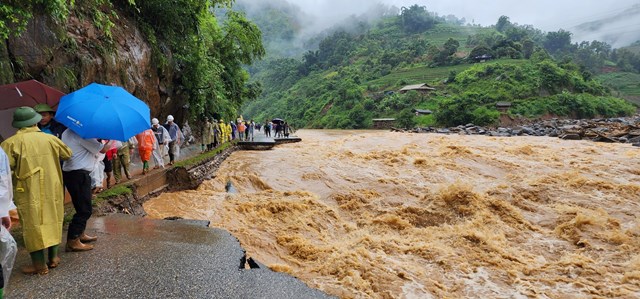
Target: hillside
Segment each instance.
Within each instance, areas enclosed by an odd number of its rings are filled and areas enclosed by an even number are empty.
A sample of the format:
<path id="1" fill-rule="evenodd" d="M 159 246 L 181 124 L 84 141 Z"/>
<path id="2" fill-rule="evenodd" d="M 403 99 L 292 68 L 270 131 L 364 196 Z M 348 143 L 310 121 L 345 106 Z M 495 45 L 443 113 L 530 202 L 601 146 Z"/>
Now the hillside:
<path id="1" fill-rule="evenodd" d="M 501 17 L 496 26 L 486 27 L 463 25 L 456 19 L 450 20 L 431 15 L 424 7 L 415 5 L 395 15 L 384 15 L 375 21 L 357 23 L 355 27 L 337 28 L 318 42 L 318 48 L 309 50 L 300 58 L 271 58 L 251 67 L 256 79 L 263 84 L 262 96 L 243 107 L 243 115 L 262 122 L 275 116 L 289 120 L 296 127 L 325 128 L 371 128 L 373 118 L 398 118 L 400 126 L 427 125 L 457 125 L 472 122 L 479 124 L 495 124 L 499 116 L 495 106 L 496 102 L 513 102 L 510 114 L 515 117 L 536 117 L 548 114 L 570 117 L 616 116 L 632 114 L 636 109 L 623 99 L 631 99 L 635 88 L 630 83 L 623 88 L 611 85 L 608 77 L 596 76 L 606 65 L 636 75 L 640 69 L 640 57 L 627 49 L 616 50 L 599 41 L 572 45 L 569 32 L 563 31 L 544 33 L 530 26 L 521 26 L 510 22 L 509 17 Z M 404 85 L 428 83 L 437 90 L 427 94 L 412 92 L 404 94 L 397 93 Z M 411 112 L 416 109 L 431 109 L 435 114 L 427 116 L 416 116 Z"/>
<path id="2" fill-rule="evenodd" d="M 0 36 L 5 40 L 0 47 L 0 84 L 36 79 L 65 92 L 70 92 L 93 82 L 122 86 L 149 105 L 153 117 L 163 119 L 171 113 L 180 125 L 189 120 L 200 121 L 206 116 L 229 119 L 237 116 L 242 102 L 257 96 L 260 87 L 249 83 L 249 76 L 243 67 L 264 56 L 260 30 L 241 13 L 228 9 L 219 16 L 214 14 L 233 2 L 228 0 L 206 0 L 180 1 L 168 0 L 146 1 L 82 1 L 26 0 L 0 3 Z"/>

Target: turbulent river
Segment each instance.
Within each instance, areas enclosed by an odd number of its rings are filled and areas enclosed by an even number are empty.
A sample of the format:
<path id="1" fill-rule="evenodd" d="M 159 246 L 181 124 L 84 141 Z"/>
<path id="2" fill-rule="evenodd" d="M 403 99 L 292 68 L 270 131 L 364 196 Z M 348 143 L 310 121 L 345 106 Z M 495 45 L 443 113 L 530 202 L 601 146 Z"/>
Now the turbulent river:
<path id="1" fill-rule="evenodd" d="M 211 220 L 211 225 L 226 229 L 238 238 L 248 255 L 275 270 L 296 276 L 310 286 L 343 298 L 547 298 L 640 297 L 640 149 L 627 144 L 610 144 L 542 137 L 495 137 L 396 133 L 384 131 L 350 131 L 302 130 L 297 132 L 303 142 L 281 145 L 269 151 L 236 151 L 222 164 L 214 179 L 204 182 L 197 190 L 163 194 L 143 206 L 150 217 L 161 218 L 172 216 Z M 224 192 L 228 180 L 233 183 L 237 193 Z"/>

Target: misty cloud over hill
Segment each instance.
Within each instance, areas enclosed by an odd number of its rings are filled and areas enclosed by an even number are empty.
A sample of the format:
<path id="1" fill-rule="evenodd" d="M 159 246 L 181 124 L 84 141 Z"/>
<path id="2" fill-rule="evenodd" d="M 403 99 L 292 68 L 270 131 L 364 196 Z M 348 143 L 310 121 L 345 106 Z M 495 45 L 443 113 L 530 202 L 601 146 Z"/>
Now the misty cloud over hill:
<path id="1" fill-rule="evenodd" d="M 597 39 L 611 44 L 615 47 L 626 46 L 640 39 L 640 0 L 603 1 L 599 0 L 528 0 L 515 2 L 511 0 L 477 1 L 463 0 L 454 1 L 446 0 L 382 0 L 378 1 L 366 0 L 282 0 L 278 1 L 256 0 L 245 0 L 238 2 L 251 9 L 261 9 L 265 4 L 281 6 L 289 10 L 297 10 L 300 16 L 296 21 L 300 27 L 298 33 L 306 35 L 318 33 L 352 16 L 362 16 L 373 11 L 380 11 L 380 4 L 398 8 L 415 4 L 426 6 L 428 10 L 443 16 L 452 14 L 459 18 L 464 18 L 468 23 L 486 26 L 495 24 L 500 16 L 507 15 L 513 23 L 528 24 L 545 31 L 569 30 L 573 33 L 573 42 Z"/>

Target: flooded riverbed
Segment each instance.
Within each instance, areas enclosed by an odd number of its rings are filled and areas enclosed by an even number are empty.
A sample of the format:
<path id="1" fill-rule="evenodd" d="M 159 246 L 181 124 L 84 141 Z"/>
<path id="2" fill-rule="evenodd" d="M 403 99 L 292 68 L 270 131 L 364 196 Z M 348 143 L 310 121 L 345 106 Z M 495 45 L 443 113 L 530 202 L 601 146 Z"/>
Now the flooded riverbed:
<path id="1" fill-rule="evenodd" d="M 238 238 L 249 255 L 277 271 L 290 273 L 311 286 L 344 298 L 440 298 L 444 297 L 501 298 L 547 298 L 640 297 L 640 149 L 626 144 L 610 144 L 542 137 L 498 137 L 395 133 L 383 131 L 336 131 L 302 130 L 297 133 L 304 142 L 278 146 L 270 151 L 237 151 L 220 166 L 215 179 L 204 182 L 197 190 L 163 194 L 143 205 L 150 217 L 161 218 L 172 216 L 211 220 L 213 226 L 225 228 Z M 228 194 L 224 188 L 230 180 L 238 192 Z"/>

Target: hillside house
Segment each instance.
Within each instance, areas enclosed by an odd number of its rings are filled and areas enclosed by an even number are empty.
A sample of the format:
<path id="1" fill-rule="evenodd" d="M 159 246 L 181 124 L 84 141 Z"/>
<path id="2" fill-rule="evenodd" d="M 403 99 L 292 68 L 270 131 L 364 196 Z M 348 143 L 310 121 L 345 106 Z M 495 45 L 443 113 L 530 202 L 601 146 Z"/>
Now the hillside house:
<path id="1" fill-rule="evenodd" d="M 431 91 L 435 91 L 436 89 L 430 86 L 425 83 L 421 84 L 411 85 L 408 85 L 404 87 L 398 91 L 401 95 L 407 92 L 412 90 L 416 91 L 420 93 L 427 93 Z"/>
<path id="2" fill-rule="evenodd" d="M 420 115 L 429 115 L 433 113 L 431 110 L 423 109 L 413 109 L 413 111 L 417 116 Z"/>
<path id="3" fill-rule="evenodd" d="M 495 105 L 497 110 L 502 113 L 507 113 L 511 106 L 512 105 L 511 102 L 497 102 Z"/>
<path id="4" fill-rule="evenodd" d="M 487 54 L 483 54 L 483 55 L 476 56 L 472 58 L 474 62 L 478 63 L 479 62 L 485 62 L 494 58 L 492 56 Z"/>

